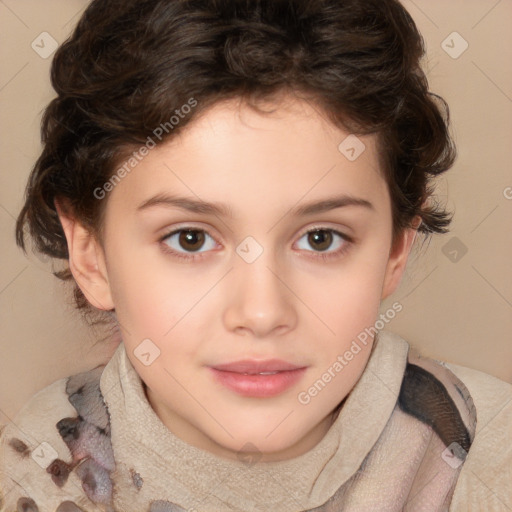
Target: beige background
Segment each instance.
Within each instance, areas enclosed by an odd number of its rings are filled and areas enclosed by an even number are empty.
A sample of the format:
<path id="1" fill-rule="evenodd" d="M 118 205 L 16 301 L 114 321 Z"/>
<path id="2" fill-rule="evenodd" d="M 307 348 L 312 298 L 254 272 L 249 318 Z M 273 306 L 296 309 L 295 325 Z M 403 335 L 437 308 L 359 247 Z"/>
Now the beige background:
<path id="1" fill-rule="evenodd" d="M 433 238 L 430 244 L 414 250 L 399 290 L 381 306 L 384 313 L 396 299 L 404 309 L 385 327 L 398 333 L 426 355 L 481 370 L 512 383 L 512 169 L 512 0 L 404 0 L 404 4 L 415 20 L 426 41 L 428 54 L 425 64 L 432 90 L 443 96 L 450 105 L 455 139 L 458 145 L 459 157 L 453 169 L 439 181 L 438 197 L 456 212 L 451 233 Z M 64 287 L 52 276 L 48 265 L 36 256 L 25 257 L 14 243 L 15 218 L 21 207 L 26 179 L 40 149 L 39 126 L 42 110 L 53 95 L 48 75 L 51 58 L 38 54 L 51 49 L 49 35 L 61 44 L 72 30 L 87 2 L 80 0 L 0 0 L 0 44 L 2 71 L 0 78 L 1 139 L 0 208 L 1 265 L 0 270 L 0 423 L 8 421 L 35 392 L 59 378 L 87 369 L 107 360 L 115 345 L 92 345 L 100 334 L 89 329 L 74 311 Z M 465 42 L 469 45 L 465 52 L 458 56 Z"/>

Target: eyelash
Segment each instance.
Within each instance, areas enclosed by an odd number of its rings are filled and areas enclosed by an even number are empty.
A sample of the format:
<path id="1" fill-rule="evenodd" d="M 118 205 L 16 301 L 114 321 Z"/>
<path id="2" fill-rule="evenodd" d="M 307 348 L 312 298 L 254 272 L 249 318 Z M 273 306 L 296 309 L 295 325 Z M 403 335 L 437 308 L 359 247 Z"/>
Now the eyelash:
<path id="1" fill-rule="evenodd" d="M 331 252 L 307 251 L 315 254 L 314 259 L 319 258 L 326 262 L 336 258 L 341 258 L 350 248 L 354 242 L 352 238 L 332 228 L 318 226 L 310 229 L 301 234 L 300 239 L 308 234 L 320 231 L 324 231 L 332 233 L 342 238 L 344 242 L 341 248 L 335 251 Z M 202 229 L 188 226 L 185 226 L 170 232 L 159 239 L 164 252 L 171 254 L 174 257 L 187 261 L 195 261 L 203 258 L 208 251 L 206 251 L 199 253 L 184 253 L 176 251 L 170 248 L 164 241 L 174 235 L 183 231 L 188 231 L 201 232 L 206 234 L 216 241 L 208 232 Z"/>

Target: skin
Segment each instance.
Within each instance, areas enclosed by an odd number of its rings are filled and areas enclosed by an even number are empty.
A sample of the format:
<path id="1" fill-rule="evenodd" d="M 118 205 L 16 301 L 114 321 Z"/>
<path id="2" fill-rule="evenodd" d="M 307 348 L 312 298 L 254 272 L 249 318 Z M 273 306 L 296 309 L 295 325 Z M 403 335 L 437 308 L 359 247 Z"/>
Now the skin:
<path id="1" fill-rule="evenodd" d="M 169 430 L 187 443 L 225 458 L 238 459 L 245 444 L 251 442 L 263 462 L 294 458 L 312 449 L 324 436 L 333 422 L 331 413 L 356 384 L 365 367 L 372 348 L 372 339 L 307 406 L 298 402 L 298 393 L 308 389 L 349 347 L 358 334 L 376 323 L 380 302 L 398 287 L 417 231 L 411 228 L 404 231 L 393 248 L 391 206 L 388 189 L 380 172 L 375 136 L 359 137 L 367 148 L 353 163 L 338 150 L 338 146 L 350 133 L 332 125 L 313 105 L 294 97 L 285 97 L 269 105 L 278 110 L 264 116 L 235 101 L 219 103 L 193 122 L 178 136 L 156 147 L 107 195 L 103 238 L 101 242 L 57 205 L 68 243 L 72 273 L 88 300 L 99 309 L 115 309 L 129 359 L 143 381 L 150 405 Z M 279 358 L 308 368 L 297 385 L 277 396 L 266 398 L 242 397 L 215 381 L 206 366 L 244 359 Z M 138 211 L 140 205 L 158 194 L 178 195 L 228 205 L 233 217 L 193 212 L 167 204 L 156 204 Z M 343 194 L 368 200 L 373 208 L 351 205 L 305 216 L 292 213 L 293 208 Z M 246 263 L 235 250 L 248 235 L 254 238 L 264 251 L 253 263 Z M 149 367 L 142 364 L 133 352 L 148 337 L 162 352 Z M 179 242 L 179 233 L 162 241 L 166 235 L 180 228 L 205 230 L 204 241 Z M 353 241 L 327 231 L 325 245 L 305 233 L 313 229 L 335 229 Z M 166 252 L 166 248 L 196 258 L 187 260 Z M 320 255 L 329 253 L 332 257 L 324 261 Z"/>

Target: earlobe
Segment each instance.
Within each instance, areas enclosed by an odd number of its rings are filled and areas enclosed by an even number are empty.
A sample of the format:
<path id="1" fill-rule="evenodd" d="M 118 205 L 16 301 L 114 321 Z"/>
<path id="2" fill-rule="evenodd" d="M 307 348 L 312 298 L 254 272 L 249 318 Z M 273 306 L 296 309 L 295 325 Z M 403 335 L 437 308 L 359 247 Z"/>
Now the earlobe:
<path id="1" fill-rule="evenodd" d="M 421 219 L 413 227 L 405 229 L 401 234 L 399 238 L 391 249 L 387 265 L 382 291 L 381 300 L 383 300 L 392 294 L 398 288 L 405 270 L 409 255 L 418 231 Z"/>
<path id="2" fill-rule="evenodd" d="M 92 233 L 76 220 L 62 206 L 56 199 L 55 206 L 67 240 L 69 259 L 69 266 L 75 280 L 89 302 L 95 307 L 102 310 L 110 310 L 114 308 L 106 267 L 103 249 Z"/>

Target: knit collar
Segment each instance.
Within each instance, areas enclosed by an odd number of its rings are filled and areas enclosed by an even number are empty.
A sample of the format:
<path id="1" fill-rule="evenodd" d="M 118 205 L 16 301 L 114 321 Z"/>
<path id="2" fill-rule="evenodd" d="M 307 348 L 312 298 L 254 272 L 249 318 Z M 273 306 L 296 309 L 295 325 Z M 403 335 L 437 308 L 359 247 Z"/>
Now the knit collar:
<path id="1" fill-rule="evenodd" d="M 355 473 L 380 436 L 395 407 L 407 360 L 409 345 L 403 338 L 389 331 L 382 330 L 377 333 L 374 349 L 360 378 L 348 396 L 338 416 L 322 440 L 309 451 L 295 458 L 283 461 L 254 464 L 243 461 L 225 459 L 190 445 L 171 433 L 155 413 L 146 397 L 141 379 L 133 367 L 121 342 L 102 374 L 100 388 L 110 415 L 112 445 L 116 462 L 115 481 L 120 483 L 114 493 L 114 505 L 121 510 L 133 509 L 136 503 L 142 511 L 154 499 L 167 500 L 188 510 L 201 505 L 201 509 L 223 511 L 268 509 L 297 510 L 310 509 L 322 505 Z"/>

